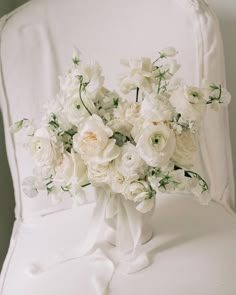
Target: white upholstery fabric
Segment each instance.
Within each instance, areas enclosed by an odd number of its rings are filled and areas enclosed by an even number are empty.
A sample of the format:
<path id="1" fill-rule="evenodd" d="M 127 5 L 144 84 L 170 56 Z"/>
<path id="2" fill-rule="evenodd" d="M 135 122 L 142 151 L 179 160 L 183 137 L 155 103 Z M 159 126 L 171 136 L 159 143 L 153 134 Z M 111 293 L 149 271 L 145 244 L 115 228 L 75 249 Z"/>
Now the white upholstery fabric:
<path id="1" fill-rule="evenodd" d="M 76 45 L 90 57 L 95 59 L 103 66 L 107 87 L 115 88 L 115 76 L 119 71 L 119 61 L 121 57 L 148 56 L 155 57 L 156 51 L 167 46 L 175 46 L 180 53 L 178 57 L 182 67 L 180 75 L 188 84 L 199 84 L 203 77 L 225 85 L 224 65 L 222 43 L 217 21 L 204 0 L 148 0 L 142 1 L 128 0 L 69 0 L 33 0 L 2 20 L 0 39 L 0 103 L 4 118 L 7 152 L 14 183 L 16 202 L 16 221 L 9 251 L 1 274 L 0 287 L 0 295 L 66 295 L 94 295 L 89 277 L 91 270 L 86 257 L 63 264 L 33 279 L 25 272 L 31 261 L 50 258 L 64 248 L 71 249 L 82 241 L 87 228 L 93 205 L 87 205 L 75 210 L 65 210 L 71 206 L 70 199 L 57 206 L 52 206 L 48 197 L 42 196 L 37 199 L 28 199 L 21 190 L 20 185 L 24 177 L 31 174 L 32 164 L 30 157 L 22 147 L 20 135 L 13 139 L 9 132 L 9 125 L 23 117 L 38 118 L 42 115 L 42 103 L 56 94 L 58 85 L 57 75 L 64 73 L 68 68 L 73 45 Z M 111 284 L 111 294 L 187 295 L 236 295 L 235 275 L 236 271 L 236 217 L 225 208 L 234 208 L 234 189 L 227 110 L 218 114 L 210 112 L 203 128 L 201 147 L 196 166 L 210 182 L 211 195 L 219 203 L 213 202 L 207 207 L 202 207 L 186 195 L 161 196 L 157 202 L 158 209 L 154 218 L 154 239 L 146 246 L 152 259 L 152 266 L 134 275 L 124 275 L 118 267 Z M 116 251 L 110 247 L 110 255 L 116 257 Z"/>
<path id="2" fill-rule="evenodd" d="M 208 207 L 202 207 L 189 196 L 173 195 L 175 196 L 163 196 L 159 198 L 153 224 L 155 225 L 155 238 L 145 246 L 152 261 L 151 266 L 134 275 L 123 275 L 119 266 L 110 285 L 110 294 L 114 295 L 129 294 L 141 295 L 145 294 L 156 295 L 200 295 L 236 295 L 235 277 L 236 269 L 236 217 L 227 212 L 223 207 L 213 201 Z M 41 218 L 30 224 L 23 223 L 17 224 L 7 259 L 9 263 L 2 275 L 3 286 L 0 295 L 63 295 L 67 294 L 74 295 L 95 295 L 89 276 L 92 271 L 88 257 L 75 260 L 59 265 L 45 273 L 35 277 L 31 277 L 25 272 L 31 261 L 50 258 L 64 249 L 68 249 L 81 244 L 91 213 L 93 205 L 86 205 L 73 211 L 69 210 Z M 109 247 L 110 255 L 116 257 L 116 249 Z"/>

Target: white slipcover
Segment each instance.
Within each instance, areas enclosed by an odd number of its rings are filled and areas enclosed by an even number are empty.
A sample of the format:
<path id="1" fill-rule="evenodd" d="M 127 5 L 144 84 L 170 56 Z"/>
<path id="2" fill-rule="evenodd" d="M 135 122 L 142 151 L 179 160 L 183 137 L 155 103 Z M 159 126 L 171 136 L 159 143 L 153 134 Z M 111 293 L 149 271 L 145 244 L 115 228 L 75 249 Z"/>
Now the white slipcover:
<path id="1" fill-rule="evenodd" d="M 119 60 L 123 57 L 150 56 L 154 58 L 157 51 L 168 46 L 175 46 L 179 52 L 178 58 L 182 68 L 179 75 L 189 84 L 199 85 L 203 77 L 225 86 L 224 61 L 222 43 L 217 20 L 204 0 L 149 0 L 145 1 L 123 0 L 78 0 L 63 1 L 57 0 L 33 0 L 2 19 L 0 38 L 0 65 L 1 69 L 0 104 L 3 112 L 7 151 L 14 184 L 16 203 L 16 221 L 10 248 L 1 274 L 0 295 L 29 294 L 55 294 L 60 295 L 93 294 L 88 277 L 90 271 L 86 259 L 68 263 L 44 274 L 35 280 L 31 278 L 24 272 L 32 259 L 44 259 L 64 247 L 70 248 L 80 242 L 93 206 L 90 204 L 76 210 L 65 210 L 71 207 L 70 199 L 57 206 L 52 206 L 49 199 L 45 195 L 35 199 L 28 199 L 22 191 L 20 185 L 24 177 L 31 174 L 32 164 L 30 157 L 21 145 L 21 136 L 13 138 L 9 131 L 9 125 L 23 117 L 38 118 L 42 115 L 42 103 L 56 95 L 58 84 L 57 76 L 64 73 L 69 65 L 73 44 L 83 50 L 88 56 L 97 60 L 103 66 L 107 87 L 115 88 L 115 76 L 119 71 Z M 219 113 L 209 112 L 203 128 L 200 152 L 195 167 L 209 180 L 211 196 L 218 204 L 212 202 L 207 208 L 194 203 L 191 196 L 160 197 L 161 205 L 154 218 L 156 238 L 146 247 L 156 248 L 152 251 L 153 263 L 151 267 L 135 275 L 125 276 L 117 271 L 111 285 L 112 294 L 143 294 L 147 292 L 151 294 L 179 295 L 198 294 L 235 294 L 236 288 L 232 275 L 235 270 L 236 218 L 230 210 L 234 208 L 234 188 L 227 109 Z"/>

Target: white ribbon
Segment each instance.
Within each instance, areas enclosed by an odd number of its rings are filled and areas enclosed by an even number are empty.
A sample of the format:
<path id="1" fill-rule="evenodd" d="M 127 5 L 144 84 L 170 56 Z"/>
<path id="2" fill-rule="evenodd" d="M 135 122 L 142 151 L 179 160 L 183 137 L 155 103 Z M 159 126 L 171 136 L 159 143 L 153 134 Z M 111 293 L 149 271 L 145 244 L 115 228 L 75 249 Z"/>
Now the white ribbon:
<path id="1" fill-rule="evenodd" d="M 101 233 L 106 220 L 109 221 L 113 221 L 114 229 L 112 226 L 108 227 L 111 235 L 114 235 L 114 243 L 117 245 L 123 259 L 128 257 L 126 264 L 127 264 L 125 273 L 134 273 L 148 266 L 149 263 L 146 252 L 142 251 L 142 237 L 143 221 L 144 215 L 136 210 L 133 202 L 125 200 L 122 195 L 113 195 L 101 188 L 96 189 L 97 196 L 96 206 L 92 215 L 85 242 L 80 249 L 77 247 L 68 251 L 64 251 L 55 257 L 46 260 L 48 263 L 43 263 L 39 262 L 33 263 L 29 266 L 28 271 L 31 275 L 36 275 L 49 270 L 60 264 L 64 263 L 71 260 L 77 259 L 89 254 L 89 261 L 93 270 L 93 274 L 91 278 L 95 289 L 98 295 L 104 295 L 108 292 L 108 288 L 114 272 L 114 265 L 110 258 L 107 257 L 100 248 L 94 249 Z"/>

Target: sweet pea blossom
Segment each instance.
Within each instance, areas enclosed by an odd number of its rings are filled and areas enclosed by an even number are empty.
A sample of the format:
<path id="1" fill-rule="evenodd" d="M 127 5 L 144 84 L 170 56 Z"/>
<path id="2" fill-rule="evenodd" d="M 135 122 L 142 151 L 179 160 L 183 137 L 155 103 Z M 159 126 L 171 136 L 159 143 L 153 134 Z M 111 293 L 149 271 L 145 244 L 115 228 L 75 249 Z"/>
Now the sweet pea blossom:
<path id="1" fill-rule="evenodd" d="M 150 58 L 145 58 L 143 57 L 139 59 L 135 59 L 127 60 L 125 59 L 121 60 L 121 64 L 125 67 L 125 71 L 124 72 L 119 78 L 120 88 L 122 92 L 126 94 L 133 90 L 138 88 L 143 91 L 146 92 L 150 92 L 152 88 L 150 83 L 153 83 L 153 64 Z"/>

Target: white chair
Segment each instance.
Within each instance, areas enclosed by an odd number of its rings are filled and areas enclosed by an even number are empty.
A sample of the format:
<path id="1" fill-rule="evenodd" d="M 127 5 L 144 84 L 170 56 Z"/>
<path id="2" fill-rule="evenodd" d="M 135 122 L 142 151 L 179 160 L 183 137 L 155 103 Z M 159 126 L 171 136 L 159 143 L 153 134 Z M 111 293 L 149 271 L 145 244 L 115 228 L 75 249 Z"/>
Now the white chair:
<path id="1" fill-rule="evenodd" d="M 38 276 L 32 277 L 26 272 L 31 261 L 43 259 L 45 261 L 61 250 L 73 248 L 83 240 L 94 204 L 89 204 L 72 210 L 70 199 L 54 207 L 45 195 L 32 200 L 25 196 L 21 188 L 22 179 L 31 174 L 32 165 L 30 157 L 23 148 L 19 139 L 13 138 L 9 131 L 9 125 L 23 117 L 38 118 L 42 115 L 42 103 L 56 95 L 58 84 L 57 76 L 64 73 L 69 65 L 73 44 L 89 55 L 103 66 L 107 87 L 114 88 L 116 84 L 115 78 L 119 70 L 119 60 L 123 57 L 154 56 L 161 49 L 171 45 L 179 50 L 178 60 L 183 65 L 179 75 L 189 84 L 199 85 L 202 79 L 206 78 L 217 83 L 225 84 L 224 61 L 221 37 L 217 20 L 205 0 L 98 0 L 33 0 L 2 19 L 0 41 L 0 103 L 3 114 L 8 158 L 13 178 L 16 202 L 16 219 L 9 250 L 1 273 L 0 288 L 0 295 L 78 295 L 91 295 L 96 294 L 90 282 L 91 270 L 86 257 L 61 264 Z M 234 189 L 227 109 L 219 113 L 209 112 L 202 131 L 201 147 L 196 167 L 209 181 L 213 200 L 208 206 L 201 206 L 189 195 L 177 194 L 159 197 L 153 222 L 155 236 L 146 246 L 152 262 L 150 267 L 132 275 L 124 275 L 117 267 L 110 286 L 110 293 L 116 295 L 124 294 L 177 295 L 236 295 L 235 277 L 236 269 L 236 218 L 234 212 Z"/>

